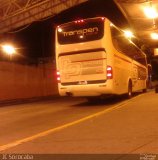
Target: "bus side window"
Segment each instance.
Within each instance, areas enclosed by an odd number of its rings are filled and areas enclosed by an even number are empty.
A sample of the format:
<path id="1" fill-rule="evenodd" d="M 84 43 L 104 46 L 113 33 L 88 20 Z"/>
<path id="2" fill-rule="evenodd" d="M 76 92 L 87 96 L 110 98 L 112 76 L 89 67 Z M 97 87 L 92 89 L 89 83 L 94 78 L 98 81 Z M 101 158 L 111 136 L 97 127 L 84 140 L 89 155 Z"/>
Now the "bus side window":
<path id="1" fill-rule="evenodd" d="M 125 38 L 124 34 L 114 27 L 111 28 L 111 29 L 113 44 L 116 49 L 126 55 L 132 58 L 133 58 L 133 57 L 137 51 L 136 50 L 135 48 L 127 38 Z"/>
<path id="2" fill-rule="evenodd" d="M 136 52 L 136 53 L 134 57 L 135 60 L 144 65 L 147 65 L 146 58 L 144 54 L 143 56 L 143 52 L 139 49 L 136 47 L 135 46 Z"/>
<path id="3" fill-rule="evenodd" d="M 137 49 L 139 48 L 129 40 L 126 37 L 125 39 L 124 33 L 120 31 L 114 27 L 112 27 L 111 30 L 112 38 L 114 47 L 119 51 L 125 55 L 135 60 L 144 65 L 146 65 L 146 58 L 141 51 L 142 50 Z"/>

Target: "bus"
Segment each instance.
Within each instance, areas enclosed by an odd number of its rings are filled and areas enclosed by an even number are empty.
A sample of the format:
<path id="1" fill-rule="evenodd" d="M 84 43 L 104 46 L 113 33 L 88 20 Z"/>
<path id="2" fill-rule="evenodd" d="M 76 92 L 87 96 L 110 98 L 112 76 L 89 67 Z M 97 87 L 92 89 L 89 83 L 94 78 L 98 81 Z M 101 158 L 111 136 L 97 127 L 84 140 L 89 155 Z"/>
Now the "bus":
<path id="1" fill-rule="evenodd" d="M 131 37 L 127 36 L 126 32 L 115 26 L 108 18 L 104 17 L 97 17 L 95 18 L 91 18 L 74 21 L 62 24 L 56 27 L 56 59 L 57 77 L 59 94 L 62 96 L 80 96 L 89 98 L 101 96 L 126 94 L 130 98 L 133 92 L 141 91 L 145 92 L 147 85 L 147 64 L 146 55 L 136 46 Z"/>

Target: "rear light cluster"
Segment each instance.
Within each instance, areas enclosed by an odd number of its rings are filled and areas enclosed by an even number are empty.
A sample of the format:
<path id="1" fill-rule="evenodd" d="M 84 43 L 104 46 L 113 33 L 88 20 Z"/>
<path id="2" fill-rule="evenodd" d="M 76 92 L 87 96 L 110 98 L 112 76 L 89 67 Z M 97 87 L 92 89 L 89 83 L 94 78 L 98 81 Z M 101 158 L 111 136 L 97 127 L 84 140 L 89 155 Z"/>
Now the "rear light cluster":
<path id="1" fill-rule="evenodd" d="M 112 79 L 113 78 L 113 74 L 112 67 L 111 66 L 107 66 L 107 79 Z"/>
<path id="2" fill-rule="evenodd" d="M 75 22 L 76 24 L 81 23 L 85 22 L 83 21 L 85 20 L 76 20 Z"/>
<path id="3" fill-rule="evenodd" d="M 60 72 L 58 70 L 56 73 L 57 77 L 57 81 L 60 82 L 61 78 L 60 80 Z"/>
<path id="4" fill-rule="evenodd" d="M 107 66 L 107 79 L 112 79 L 113 77 L 113 71 L 111 66 Z M 60 82 L 61 78 L 60 77 L 60 72 L 58 70 L 56 73 L 57 77 L 57 81 Z"/>
<path id="5" fill-rule="evenodd" d="M 85 22 L 83 19 L 79 19 L 81 20 L 76 20 L 75 23 L 77 24 Z M 106 17 L 101 17 L 101 21 L 102 19 L 104 22 L 105 18 Z"/>

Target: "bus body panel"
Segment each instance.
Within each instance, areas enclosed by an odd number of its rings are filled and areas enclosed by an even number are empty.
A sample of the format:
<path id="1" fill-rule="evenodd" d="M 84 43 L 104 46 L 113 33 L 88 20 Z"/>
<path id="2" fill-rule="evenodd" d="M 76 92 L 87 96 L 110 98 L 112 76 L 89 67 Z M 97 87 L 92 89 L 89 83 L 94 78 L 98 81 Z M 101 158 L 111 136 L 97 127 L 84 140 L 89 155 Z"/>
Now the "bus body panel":
<path id="1" fill-rule="evenodd" d="M 126 57 L 126 58 L 122 55 L 118 53 L 117 52 L 115 49 L 114 60 L 114 80 L 115 92 L 119 94 L 123 94 L 128 92 L 127 91 L 128 87 L 127 89 L 129 79 L 133 76 L 131 76 L 132 66 L 132 60 L 130 58 Z"/>
<path id="2" fill-rule="evenodd" d="M 106 81 L 106 55 L 104 51 L 95 51 L 96 52 L 91 52 L 85 53 L 75 54 L 60 56 L 59 59 L 59 68 L 61 75 L 61 83 L 63 84 L 67 83 L 68 84 L 75 83 L 75 82 L 79 84 L 83 82 L 84 84 L 84 82 L 88 84 L 90 82 L 91 84 L 94 80 L 96 82 L 100 80 Z M 97 52 L 97 54 L 95 53 Z"/>
<path id="3" fill-rule="evenodd" d="M 86 84 L 80 85 L 74 85 L 64 86 L 59 83 L 58 86 L 59 90 L 59 94 L 62 96 L 78 96 L 83 97 L 94 96 L 107 95 L 105 94 L 111 95 L 116 93 L 114 92 L 113 91 L 113 86 L 112 81 L 108 81 L 104 83 L 95 84 L 91 84 L 85 85 Z"/>

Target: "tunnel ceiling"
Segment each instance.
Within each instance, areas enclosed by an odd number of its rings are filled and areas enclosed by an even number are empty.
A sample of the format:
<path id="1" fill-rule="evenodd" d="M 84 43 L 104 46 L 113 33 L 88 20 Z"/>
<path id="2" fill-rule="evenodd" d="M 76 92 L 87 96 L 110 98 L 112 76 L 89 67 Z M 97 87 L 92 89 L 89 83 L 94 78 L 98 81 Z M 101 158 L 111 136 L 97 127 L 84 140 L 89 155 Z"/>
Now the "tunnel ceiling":
<path id="1" fill-rule="evenodd" d="M 0 0 L 0 33 L 6 32 L 13 29 L 32 23 L 30 22 L 38 21 L 42 19 L 47 18 L 50 16 L 53 16 L 61 12 L 62 11 L 67 9 L 71 7 L 87 1 L 88 0 Z"/>
<path id="2" fill-rule="evenodd" d="M 146 43 L 151 47 L 158 47 L 158 40 L 151 39 L 151 34 L 154 33 L 158 33 L 158 15 L 155 15 L 155 17 L 147 17 L 145 13 L 145 8 L 147 12 L 147 14 L 151 14 L 148 12 L 150 12 L 149 8 L 153 8 L 156 11 L 158 11 L 158 0 L 114 0 L 117 5 L 120 9 L 128 21 L 138 37 Z"/>
<path id="3" fill-rule="evenodd" d="M 62 11 L 79 4 L 87 1 L 89 0 L 0 0 L 0 33 L 6 32 L 31 23 L 32 22 L 47 18 L 51 16 L 54 16 Z M 146 43 L 151 47 L 158 47 L 158 40 L 152 40 L 150 36 L 152 32 L 153 33 L 158 33 L 158 18 L 147 18 L 145 14 L 143 9 L 146 7 L 152 7 L 158 10 L 158 0 L 113 0 L 118 7 L 126 18 L 134 31 L 138 37 L 139 38 Z"/>

